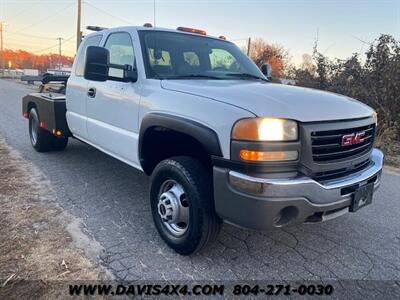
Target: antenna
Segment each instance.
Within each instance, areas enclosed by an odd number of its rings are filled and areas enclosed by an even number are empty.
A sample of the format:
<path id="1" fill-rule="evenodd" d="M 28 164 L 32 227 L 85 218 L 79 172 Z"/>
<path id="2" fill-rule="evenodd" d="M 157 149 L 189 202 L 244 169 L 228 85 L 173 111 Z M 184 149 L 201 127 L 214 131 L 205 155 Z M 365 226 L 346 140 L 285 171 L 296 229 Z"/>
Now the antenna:
<path id="1" fill-rule="evenodd" d="M 153 22 L 155 28 L 156 26 L 156 0 L 153 0 Z"/>

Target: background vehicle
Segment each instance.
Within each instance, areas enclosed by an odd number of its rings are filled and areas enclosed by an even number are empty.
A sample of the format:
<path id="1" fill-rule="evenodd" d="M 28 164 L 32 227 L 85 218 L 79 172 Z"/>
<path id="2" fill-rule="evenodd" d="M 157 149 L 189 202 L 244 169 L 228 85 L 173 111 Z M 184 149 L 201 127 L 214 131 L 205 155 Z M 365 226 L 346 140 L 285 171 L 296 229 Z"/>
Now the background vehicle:
<path id="1" fill-rule="evenodd" d="M 384 154 L 373 148 L 377 117 L 373 110 L 357 101 L 340 95 L 270 83 L 263 73 L 267 75 L 271 69 L 264 65 L 263 72 L 233 44 L 223 39 L 207 36 L 204 31 L 181 27 L 176 30 L 141 27 L 122 27 L 97 32 L 87 36 L 81 45 L 66 87 L 66 95 L 59 93 L 31 94 L 23 98 L 23 115 L 28 118 L 32 145 L 39 152 L 65 149 L 69 136 L 83 141 L 151 176 L 150 200 L 154 221 L 158 231 L 168 245 L 180 254 L 192 254 L 216 239 L 222 220 L 247 228 L 262 229 L 306 222 L 310 223 L 324 221 L 358 209 L 372 202 L 373 191 L 379 186 Z"/>

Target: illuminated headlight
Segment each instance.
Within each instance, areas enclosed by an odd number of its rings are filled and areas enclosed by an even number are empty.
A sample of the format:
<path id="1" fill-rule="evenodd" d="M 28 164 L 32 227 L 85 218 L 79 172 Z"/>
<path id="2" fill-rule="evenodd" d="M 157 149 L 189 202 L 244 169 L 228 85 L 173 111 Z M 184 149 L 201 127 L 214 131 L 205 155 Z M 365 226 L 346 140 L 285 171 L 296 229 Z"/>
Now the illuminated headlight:
<path id="1" fill-rule="evenodd" d="M 283 119 L 273 118 L 250 118 L 239 120 L 234 126 L 232 132 L 232 138 L 236 140 L 259 141 L 296 141 L 298 138 L 298 126 L 296 121 Z"/>

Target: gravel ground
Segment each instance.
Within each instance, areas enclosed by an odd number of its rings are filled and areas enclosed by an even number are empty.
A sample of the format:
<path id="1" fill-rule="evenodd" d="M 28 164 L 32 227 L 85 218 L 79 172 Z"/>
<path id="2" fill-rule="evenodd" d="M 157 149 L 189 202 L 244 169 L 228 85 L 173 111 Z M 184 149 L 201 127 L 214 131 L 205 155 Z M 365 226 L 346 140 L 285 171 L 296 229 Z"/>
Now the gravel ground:
<path id="1" fill-rule="evenodd" d="M 384 171 L 381 189 L 375 194 L 373 204 L 354 213 L 320 224 L 291 227 L 263 232 L 258 232 L 238 229 L 229 225 L 224 226 L 216 244 L 199 254 L 189 257 L 179 256 L 169 249 L 159 237 L 153 225 L 148 200 L 149 179 L 145 175 L 85 144 L 72 140 L 67 149 L 61 153 L 40 154 L 33 151 L 29 143 L 26 121 L 21 117 L 21 97 L 29 91 L 21 84 L 0 80 L 0 132 L 11 146 L 19 151 L 24 159 L 34 164 L 43 172 L 54 188 L 59 204 L 68 212 L 82 219 L 87 229 L 105 250 L 100 260 L 117 278 L 129 280 L 154 279 L 179 280 L 325 280 L 400 280 L 400 224 L 399 220 L 400 198 L 400 177 L 397 172 Z M 377 297 L 382 298 L 385 291 L 373 287 Z M 369 288 L 375 286 L 368 283 Z"/>

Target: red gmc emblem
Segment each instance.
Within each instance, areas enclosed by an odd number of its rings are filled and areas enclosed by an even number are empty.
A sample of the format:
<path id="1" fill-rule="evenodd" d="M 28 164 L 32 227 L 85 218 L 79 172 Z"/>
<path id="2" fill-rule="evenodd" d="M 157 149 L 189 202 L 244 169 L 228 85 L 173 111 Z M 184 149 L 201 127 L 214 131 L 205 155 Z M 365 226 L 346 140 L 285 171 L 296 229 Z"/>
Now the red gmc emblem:
<path id="1" fill-rule="evenodd" d="M 342 137 L 342 141 L 341 145 L 344 146 L 348 146 L 362 143 L 363 141 L 364 143 L 366 132 L 364 131 L 360 132 L 351 134 L 345 135 Z"/>

